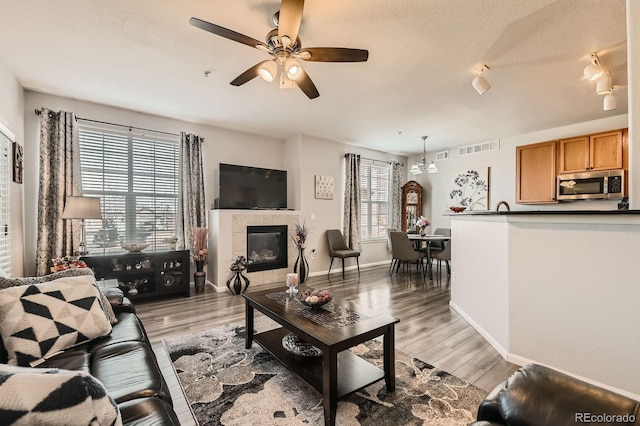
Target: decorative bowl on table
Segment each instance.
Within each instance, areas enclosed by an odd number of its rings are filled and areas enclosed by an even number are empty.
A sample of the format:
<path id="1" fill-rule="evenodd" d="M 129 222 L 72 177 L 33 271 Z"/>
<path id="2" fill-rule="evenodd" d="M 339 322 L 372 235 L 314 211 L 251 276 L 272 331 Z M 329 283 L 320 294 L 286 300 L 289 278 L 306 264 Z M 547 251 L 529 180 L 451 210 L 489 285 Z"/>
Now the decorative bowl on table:
<path id="1" fill-rule="evenodd" d="M 455 213 L 460 213 L 467 209 L 463 206 L 453 206 L 448 208 Z"/>
<path id="2" fill-rule="evenodd" d="M 127 251 L 131 253 L 136 252 L 140 252 L 149 246 L 149 244 L 143 244 L 129 243 L 131 244 L 126 244 L 122 245 L 122 248 Z"/>
<path id="3" fill-rule="evenodd" d="M 306 290 L 298 293 L 297 300 L 301 303 L 305 305 L 313 308 L 322 306 L 331 301 L 333 297 L 329 291 L 325 290 Z"/>

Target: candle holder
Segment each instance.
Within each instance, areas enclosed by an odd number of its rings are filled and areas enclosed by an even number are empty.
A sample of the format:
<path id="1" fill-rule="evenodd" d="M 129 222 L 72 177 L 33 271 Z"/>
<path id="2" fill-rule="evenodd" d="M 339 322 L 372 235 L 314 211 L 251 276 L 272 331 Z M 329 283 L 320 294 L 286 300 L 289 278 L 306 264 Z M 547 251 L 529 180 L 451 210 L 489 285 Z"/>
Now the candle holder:
<path id="1" fill-rule="evenodd" d="M 287 294 L 294 295 L 298 293 L 298 291 L 296 287 L 299 285 L 299 277 L 297 273 L 289 273 L 286 275 L 286 279 L 285 281 L 288 288 L 286 292 Z"/>

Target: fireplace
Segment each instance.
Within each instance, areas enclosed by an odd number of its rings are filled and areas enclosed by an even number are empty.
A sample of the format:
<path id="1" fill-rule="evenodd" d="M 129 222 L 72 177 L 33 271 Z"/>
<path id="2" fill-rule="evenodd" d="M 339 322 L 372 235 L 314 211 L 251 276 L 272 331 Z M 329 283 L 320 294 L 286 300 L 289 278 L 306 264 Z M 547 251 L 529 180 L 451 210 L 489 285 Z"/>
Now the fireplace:
<path id="1" fill-rule="evenodd" d="M 287 225 L 270 225 L 268 226 L 247 226 L 247 258 L 248 262 L 247 271 L 251 272 L 285 268 L 288 268 L 287 237 Z"/>

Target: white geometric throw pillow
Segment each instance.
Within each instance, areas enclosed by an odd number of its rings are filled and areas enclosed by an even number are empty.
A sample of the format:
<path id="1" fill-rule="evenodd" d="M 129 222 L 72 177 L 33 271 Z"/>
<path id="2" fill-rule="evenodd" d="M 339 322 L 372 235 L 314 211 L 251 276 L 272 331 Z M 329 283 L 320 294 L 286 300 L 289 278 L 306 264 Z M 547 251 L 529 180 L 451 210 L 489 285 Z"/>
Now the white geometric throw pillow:
<path id="1" fill-rule="evenodd" d="M 0 364 L 0 424 L 17 426 L 26 425 L 122 425 L 121 415 L 114 401 L 107 393 L 101 382 L 86 372 L 55 369 L 45 369 L 26 367 L 19 367 Z"/>
<path id="2" fill-rule="evenodd" d="M 38 365 L 46 359 L 64 350 L 77 345 L 109 334 L 112 328 L 103 311 L 99 299 L 99 292 L 92 276 L 78 276 L 62 278 L 44 283 L 9 288 L 0 290 L 0 335 L 9 358 L 8 363 L 13 365 L 30 366 Z"/>

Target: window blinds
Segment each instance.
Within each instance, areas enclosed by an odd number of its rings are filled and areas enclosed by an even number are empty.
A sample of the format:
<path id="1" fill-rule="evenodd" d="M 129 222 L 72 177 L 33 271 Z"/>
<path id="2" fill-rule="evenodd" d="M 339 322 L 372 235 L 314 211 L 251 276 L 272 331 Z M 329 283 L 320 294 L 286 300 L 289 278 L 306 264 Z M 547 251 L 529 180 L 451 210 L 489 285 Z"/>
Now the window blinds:
<path id="1" fill-rule="evenodd" d="M 81 122 L 79 126 L 80 153 L 83 195 L 101 197 L 102 220 L 85 220 L 87 249 L 91 255 L 121 250 L 121 246 L 126 243 L 149 244 L 155 251 L 168 247 L 167 238 L 175 235 L 179 188 L 179 141 L 177 137 L 156 134 L 152 132 L 138 133 L 115 126 L 101 125 L 86 125 Z"/>
<path id="2" fill-rule="evenodd" d="M 13 166 L 12 161 L 12 140 L 6 135 L 11 134 L 0 123 L 0 268 L 10 275 L 11 269 L 10 225 L 10 177 Z"/>
<path id="3" fill-rule="evenodd" d="M 388 164 L 384 164 L 370 160 L 361 159 L 361 175 L 360 179 L 361 191 L 361 235 L 363 239 L 386 238 L 386 231 L 388 227 L 390 213 L 389 208 L 390 184 L 390 168 Z"/>

